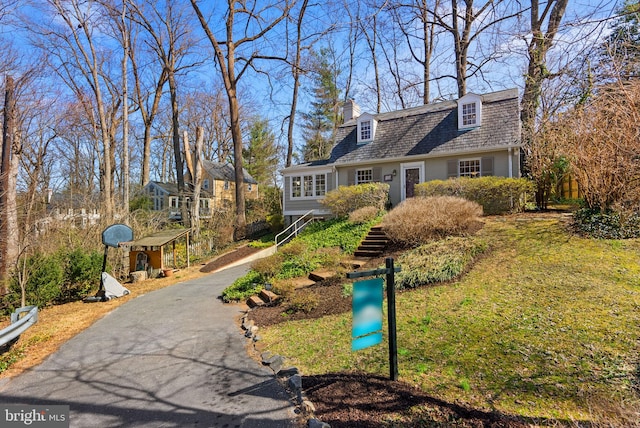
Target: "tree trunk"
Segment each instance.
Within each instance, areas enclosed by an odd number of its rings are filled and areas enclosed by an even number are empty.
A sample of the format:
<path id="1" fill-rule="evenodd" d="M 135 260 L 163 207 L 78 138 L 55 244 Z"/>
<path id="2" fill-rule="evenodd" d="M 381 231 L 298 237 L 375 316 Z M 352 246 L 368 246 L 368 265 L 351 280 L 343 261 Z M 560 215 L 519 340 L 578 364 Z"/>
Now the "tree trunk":
<path id="1" fill-rule="evenodd" d="M 122 125 L 123 152 L 122 155 L 122 190 L 124 223 L 129 224 L 129 207 L 130 191 L 129 187 L 130 181 L 129 166 L 129 140 L 128 97 L 128 82 L 127 75 L 129 51 L 129 36 L 127 32 L 126 13 L 126 2 L 123 2 L 122 14 L 121 19 L 123 42 L 122 77 L 123 78 L 122 91 L 123 102 Z"/>
<path id="2" fill-rule="evenodd" d="M 20 154 L 17 125 L 17 117 L 15 93 L 15 84 L 12 77 L 7 76 L 6 81 L 2 143 L 2 149 L 0 167 L 0 285 L 3 295 L 8 291 L 7 282 L 18 255 L 18 246 L 19 236 L 17 217 L 16 192 L 16 181 Z"/>
<path id="3" fill-rule="evenodd" d="M 191 214 L 192 221 L 192 232 L 194 237 L 198 238 L 200 234 L 200 198 L 202 182 L 202 150 L 204 142 L 204 128 L 199 125 L 196 129 L 196 141 L 193 170 L 193 192 L 192 215 Z"/>

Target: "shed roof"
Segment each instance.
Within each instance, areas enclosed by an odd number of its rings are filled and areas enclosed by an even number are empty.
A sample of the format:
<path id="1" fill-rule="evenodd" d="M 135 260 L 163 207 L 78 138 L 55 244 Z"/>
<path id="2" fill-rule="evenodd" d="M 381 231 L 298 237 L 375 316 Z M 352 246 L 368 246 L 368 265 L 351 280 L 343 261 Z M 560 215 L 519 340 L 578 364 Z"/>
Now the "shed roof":
<path id="1" fill-rule="evenodd" d="M 186 235 L 190 232 L 190 229 L 174 229 L 164 230 L 130 242 L 129 244 L 133 247 L 150 247 L 161 246 L 165 245 L 182 237 Z"/>

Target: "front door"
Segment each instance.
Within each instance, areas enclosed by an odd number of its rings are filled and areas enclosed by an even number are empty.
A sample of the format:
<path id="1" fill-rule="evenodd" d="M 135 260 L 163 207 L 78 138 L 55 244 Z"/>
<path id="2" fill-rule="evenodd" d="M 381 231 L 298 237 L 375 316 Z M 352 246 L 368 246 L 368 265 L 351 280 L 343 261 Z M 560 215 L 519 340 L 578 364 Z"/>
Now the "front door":
<path id="1" fill-rule="evenodd" d="M 419 168 L 406 168 L 405 171 L 405 198 L 410 198 L 415 196 L 415 185 L 420 182 L 420 172 Z"/>
<path id="2" fill-rule="evenodd" d="M 425 172 L 424 171 L 424 163 L 420 162 L 413 162 L 401 164 L 401 200 L 405 200 L 407 198 L 411 198 L 415 196 L 415 186 L 424 181 Z"/>

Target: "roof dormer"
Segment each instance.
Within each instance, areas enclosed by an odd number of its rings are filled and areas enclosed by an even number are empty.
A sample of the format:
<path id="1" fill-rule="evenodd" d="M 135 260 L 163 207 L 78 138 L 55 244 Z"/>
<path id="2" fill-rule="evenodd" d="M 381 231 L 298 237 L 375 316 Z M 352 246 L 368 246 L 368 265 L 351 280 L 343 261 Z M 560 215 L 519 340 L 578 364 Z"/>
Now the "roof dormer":
<path id="1" fill-rule="evenodd" d="M 365 144 L 374 140 L 376 130 L 377 126 L 377 121 L 374 116 L 368 113 L 365 113 L 357 118 L 357 144 Z"/>
<path id="2" fill-rule="evenodd" d="M 482 99 L 480 95 L 469 93 L 457 100 L 458 106 L 458 130 L 466 130 L 476 128 L 481 126 L 482 118 Z"/>

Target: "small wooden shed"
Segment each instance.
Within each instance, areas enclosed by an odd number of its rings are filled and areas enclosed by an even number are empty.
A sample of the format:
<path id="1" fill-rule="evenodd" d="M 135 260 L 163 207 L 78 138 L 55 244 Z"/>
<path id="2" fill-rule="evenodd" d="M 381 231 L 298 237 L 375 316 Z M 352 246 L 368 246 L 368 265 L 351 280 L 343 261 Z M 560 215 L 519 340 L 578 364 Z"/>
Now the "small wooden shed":
<path id="1" fill-rule="evenodd" d="M 189 235 L 190 229 L 171 229 L 158 232 L 128 243 L 130 247 L 129 259 L 130 263 L 130 272 L 140 271 L 155 272 L 167 270 L 173 268 L 177 268 L 176 247 L 176 241 L 184 237 L 186 240 L 185 250 L 187 267 L 189 267 Z M 169 244 L 172 244 L 173 260 L 173 267 L 164 266 L 164 247 Z"/>

